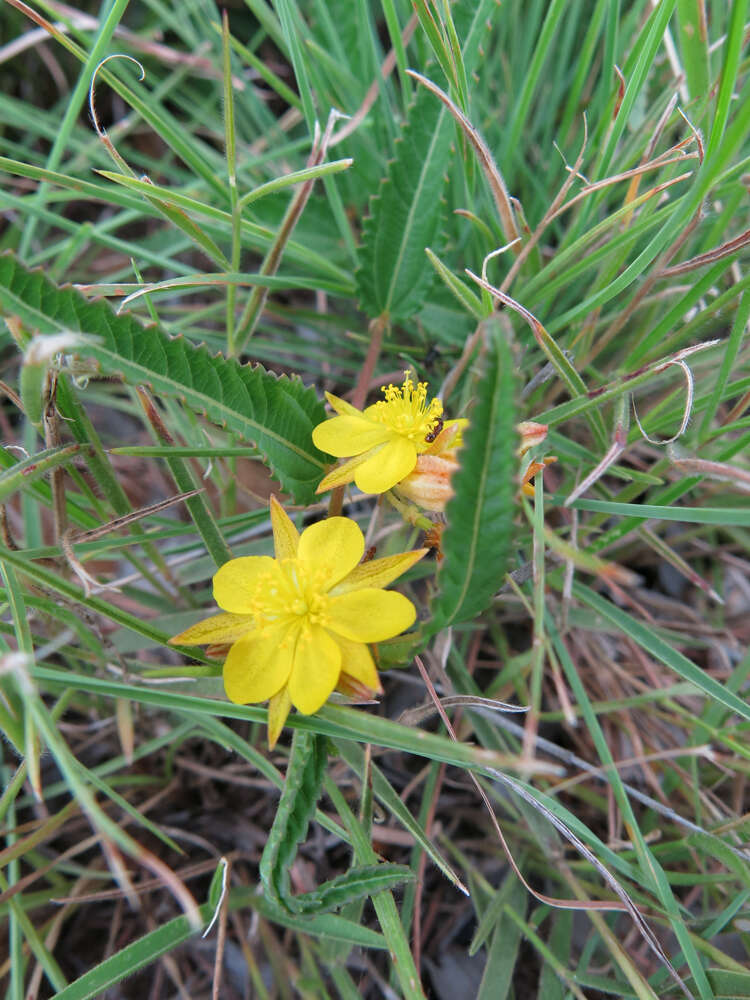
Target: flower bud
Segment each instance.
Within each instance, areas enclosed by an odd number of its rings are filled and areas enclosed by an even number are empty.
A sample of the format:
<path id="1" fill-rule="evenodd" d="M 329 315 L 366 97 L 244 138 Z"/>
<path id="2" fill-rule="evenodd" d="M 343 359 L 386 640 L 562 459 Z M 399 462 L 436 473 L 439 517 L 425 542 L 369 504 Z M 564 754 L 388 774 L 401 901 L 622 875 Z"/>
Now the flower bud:
<path id="1" fill-rule="evenodd" d="M 522 421 L 515 426 L 521 438 L 519 447 L 517 453 L 520 456 L 524 455 L 529 449 L 543 442 L 547 435 L 548 429 L 548 425 L 542 424 L 532 421 Z"/>
<path id="2" fill-rule="evenodd" d="M 445 424 L 430 444 L 429 450 L 418 456 L 414 470 L 394 487 L 393 491 L 398 497 L 410 501 L 426 511 L 441 512 L 445 510 L 446 503 L 453 495 L 451 484 L 451 478 L 459 464 L 457 453 L 461 443 L 461 431 L 469 422 L 464 419 L 451 421 Z"/>
<path id="3" fill-rule="evenodd" d="M 425 454 L 418 456 L 414 471 L 392 489 L 401 498 L 409 500 L 425 510 L 433 512 L 444 511 L 446 503 L 454 494 L 450 483 L 451 477 L 459 465 L 455 451 L 440 455 Z"/>

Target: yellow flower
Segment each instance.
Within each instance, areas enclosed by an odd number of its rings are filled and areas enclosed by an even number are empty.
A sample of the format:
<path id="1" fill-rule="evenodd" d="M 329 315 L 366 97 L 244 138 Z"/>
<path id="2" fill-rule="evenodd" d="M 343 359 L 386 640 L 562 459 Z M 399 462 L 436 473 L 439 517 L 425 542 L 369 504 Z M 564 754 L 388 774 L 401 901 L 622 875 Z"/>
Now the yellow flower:
<path id="1" fill-rule="evenodd" d="M 390 385 L 382 390 L 385 398 L 361 411 L 345 401 L 329 393 L 325 396 L 337 415 L 318 425 L 313 432 L 313 441 L 319 449 L 338 458 L 350 458 L 347 462 L 330 472 L 320 483 L 317 493 L 354 481 L 361 492 L 380 494 L 389 490 L 413 471 L 419 455 L 427 452 L 433 439 L 442 426 L 442 404 L 438 398 L 427 402 L 427 383 L 415 384 L 407 370 L 401 387 Z"/>
<path id="2" fill-rule="evenodd" d="M 355 521 L 335 516 L 307 527 L 301 535 L 273 496 L 270 507 L 276 557 L 254 556 L 235 558 L 220 567 L 213 579 L 214 600 L 225 613 L 208 618 L 170 640 L 174 644 L 232 643 L 223 668 L 225 692 L 231 701 L 241 704 L 269 701 L 269 744 L 274 747 L 292 705 L 304 714 L 313 714 L 323 705 L 337 685 L 350 692 L 373 695 L 382 690 L 368 644 L 394 637 L 414 624 L 416 609 L 404 595 L 382 590 L 428 552 L 425 548 L 360 564 L 365 540 Z"/>

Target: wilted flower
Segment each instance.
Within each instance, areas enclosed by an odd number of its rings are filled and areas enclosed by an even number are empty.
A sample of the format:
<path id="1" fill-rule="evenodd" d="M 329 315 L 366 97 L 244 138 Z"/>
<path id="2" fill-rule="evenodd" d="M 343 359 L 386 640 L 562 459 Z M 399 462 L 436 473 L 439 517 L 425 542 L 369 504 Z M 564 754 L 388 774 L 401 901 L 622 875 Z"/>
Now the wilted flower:
<path id="1" fill-rule="evenodd" d="M 309 526 L 300 534 L 274 497 L 270 506 L 276 557 L 254 556 L 235 558 L 221 566 L 213 578 L 214 600 L 224 612 L 198 623 L 169 641 L 174 644 L 232 643 L 222 670 L 227 697 L 236 704 L 255 703 L 269 699 L 269 744 L 274 746 L 292 705 L 304 714 L 316 713 L 337 686 L 349 693 L 371 697 L 382 690 L 368 644 L 394 637 L 414 624 L 416 609 L 404 595 L 382 590 L 428 552 L 421 549 L 360 564 L 364 549 L 364 538 L 356 522 L 344 517 L 333 517 Z"/>
<path id="2" fill-rule="evenodd" d="M 516 429 L 519 434 L 521 439 L 518 451 L 519 456 L 523 455 L 532 447 L 543 442 L 546 438 L 548 430 L 548 425 L 539 423 L 532 421 L 522 421 L 516 425 Z"/>
<path id="3" fill-rule="evenodd" d="M 523 456 L 529 449 L 543 442 L 546 438 L 549 426 L 531 421 L 524 421 L 518 424 L 516 428 L 522 438 L 517 453 L 519 457 Z M 521 488 L 524 494 L 530 497 L 534 497 L 534 487 L 530 481 L 538 474 L 543 471 L 546 466 L 556 461 L 556 457 L 548 457 L 539 462 L 530 462 L 521 477 Z"/>
<path id="4" fill-rule="evenodd" d="M 429 512 L 443 512 L 447 502 L 453 495 L 451 479 L 459 464 L 457 453 L 462 443 L 462 431 L 468 424 L 468 420 L 460 419 L 447 422 L 441 431 L 429 445 L 426 451 L 418 456 L 413 471 L 394 486 L 393 491 L 398 497 L 408 500 Z"/>

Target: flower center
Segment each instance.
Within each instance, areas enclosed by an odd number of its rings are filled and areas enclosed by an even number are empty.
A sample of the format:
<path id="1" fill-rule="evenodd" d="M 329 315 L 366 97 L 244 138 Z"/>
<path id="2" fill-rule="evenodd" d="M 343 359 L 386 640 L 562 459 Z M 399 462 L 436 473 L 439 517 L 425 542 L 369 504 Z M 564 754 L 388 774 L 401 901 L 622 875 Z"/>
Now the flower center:
<path id="1" fill-rule="evenodd" d="M 414 443 L 418 452 L 424 452 L 429 446 L 428 436 L 438 427 L 443 411 L 442 402 L 436 398 L 427 403 L 427 383 L 422 382 L 414 384 L 410 372 L 406 370 L 404 380 L 400 388 L 391 384 L 383 390 L 385 398 L 375 404 L 373 418 Z"/>
<path id="2" fill-rule="evenodd" d="M 275 625 L 295 625 L 305 629 L 313 625 L 325 625 L 328 620 L 328 597 L 324 589 L 324 577 L 313 568 L 300 563 L 297 559 L 285 559 L 277 563 L 275 568 L 258 579 L 252 598 L 252 613 L 261 631 Z"/>

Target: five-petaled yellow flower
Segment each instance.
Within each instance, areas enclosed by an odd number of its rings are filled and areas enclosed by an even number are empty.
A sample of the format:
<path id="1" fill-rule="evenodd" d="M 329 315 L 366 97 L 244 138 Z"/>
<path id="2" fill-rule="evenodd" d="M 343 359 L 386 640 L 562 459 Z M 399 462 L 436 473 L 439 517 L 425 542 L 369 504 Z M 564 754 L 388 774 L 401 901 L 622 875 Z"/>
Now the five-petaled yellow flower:
<path id="1" fill-rule="evenodd" d="M 394 637 L 414 624 L 417 611 L 403 594 L 382 590 L 428 552 L 425 548 L 362 563 L 364 538 L 356 522 L 344 517 L 332 517 L 307 527 L 301 535 L 273 496 L 270 509 L 276 557 L 254 556 L 234 558 L 220 567 L 213 579 L 213 597 L 224 613 L 204 620 L 169 641 L 175 644 L 203 644 L 232 643 L 223 668 L 224 687 L 230 700 L 241 704 L 269 701 L 269 744 L 274 746 L 292 705 L 305 714 L 313 714 L 323 705 L 338 684 L 343 690 L 372 696 L 382 690 L 368 644 Z"/>
<path id="2" fill-rule="evenodd" d="M 318 488 L 319 493 L 353 481 L 363 493 L 383 494 L 408 476 L 416 467 L 418 456 L 428 451 L 438 434 L 456 421 L 442 422 L 443 405 L 437 397 L 427 402 L 427 383 L 415 383 L 407 370 L 401 387 L 390 385 L 382 390 L 385 398 L 361 411 L 338 397 L 326 392 L 326 398 L 337 414 L 317 426 L 313 432 L 313 441 L 319 449 L 338 458 L 350 459 L 325 476 Z"/>

